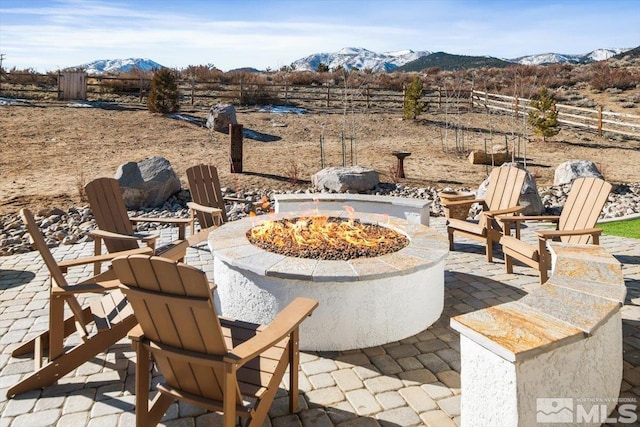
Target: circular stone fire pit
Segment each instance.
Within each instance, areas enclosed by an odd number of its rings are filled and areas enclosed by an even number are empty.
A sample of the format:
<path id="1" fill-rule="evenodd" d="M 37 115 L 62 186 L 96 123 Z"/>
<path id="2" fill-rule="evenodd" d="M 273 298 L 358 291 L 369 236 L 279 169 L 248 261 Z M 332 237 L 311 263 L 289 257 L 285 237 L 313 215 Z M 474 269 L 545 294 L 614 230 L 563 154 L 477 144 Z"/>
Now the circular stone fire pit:
<path id="1" fill-rule="evenodd" d="M 264 220 L 260 218 L 249 218 L 227 223 L 210 233 L 209 245 L 214 257 L 214 276 L 222 315 L 256 323 L 268 323 L 274 319 L 277 313 L 295 298 L 301 296 L 319 300 L 319 306 L 311 317 L 301 324 L 300 348 L 304 350 L 343 350 L 369 347 L 400 340 L 424 330 L 436 321 L 442 313 L 444 298 L 444 266 L 448 245 L 447 239 L 428 227 L 396 218 L 373 214 L 355 214 L 355 218 L 364 223 L 375 224 L 393 229 L 409 238 L 409 244 L 399 251 L 371 258 L 357 258 L 349 260 L 322 260 L 287 256 L 269 252 L 250 243 L 246 236 L 247 231 Z M 345 211 L 320 211 L 319 215 L 348 219 L 351 215 Z M 294 218 L 305 214 L 288 213 L 272 216 L 267 219 Z"/>

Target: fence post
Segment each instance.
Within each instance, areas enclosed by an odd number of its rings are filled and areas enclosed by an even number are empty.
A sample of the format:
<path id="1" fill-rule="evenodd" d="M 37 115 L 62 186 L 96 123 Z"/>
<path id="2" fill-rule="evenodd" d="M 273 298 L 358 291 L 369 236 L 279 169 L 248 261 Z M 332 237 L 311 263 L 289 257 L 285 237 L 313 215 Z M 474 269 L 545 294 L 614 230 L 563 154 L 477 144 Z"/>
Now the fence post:
<path id="1" fill-rule="evenodd" d="M 519 100 L 517 96 L 514 99 L 514 118 L 517 118 L 519 113 Z"/>
<path id="2" fill-rule="evenodd" d="M 406 85 L 403 84 L 402 91 L 403 100 L 402 107 L 404 110 L 404 104 L 405 106 L 407 101 L 406 96 Z"/>
<path id="3" fill-rule="evenodd" d="M 243 173 L 243 125 L 239 124 L 229 124 L 230 145 L 231 167 L 231 173 Z"/>
<path id="4" fill-rule="evenodd" d="M 288 105 L 288 82 L 289 81 L 285 80 L 285 105 Z"/>
<path id="5" fill-rule="evenodd" d="M 195 81 L 192 77 L 191 82 L 191 103 L 192 107 L 194 105 L 195 89 Z"/>
<path id="6" fill-rule="evenodd" d="M 474 92 L 474 91 L 473 88 L 470 92 L 470 98 L 469 96 L 470 106 L 470 110 L 473 111 L 474 105 L 473 100 Z"/>
<path id="7" fill-rule="evenodd" d="M 598 118 L 598 136 L 602 136 L 602 116 L 603 118 L 602 111 L 602 106 L 598 105 L 600 106 L 597 106 Z"/>
<path id="8" fill-rule="evenodd" d="M 441 89 L 442 88 L 438 87 L 438 107 L 439 111 L 442 107 L 441 105 L 442 101 Z"/>
<path id="9" fill-rule="evenodd" d="M 139 103 L 142 103 L 143 97 L 143 78 L 141 74 L 139 77 Z"/>
<path id="10" fill-rule="evenodd" d="M 370 107 L 370 98 L 369 87 L 367 84 L 366 89 L 366 103 L 368 110 Z"/>
<path id="11" fill-rule="evenodd" d="M 327 84 L 327 92 L 326 103 L 326 107 L 329 107 L 330 105 L 330 86 L 328 82 Z"/>

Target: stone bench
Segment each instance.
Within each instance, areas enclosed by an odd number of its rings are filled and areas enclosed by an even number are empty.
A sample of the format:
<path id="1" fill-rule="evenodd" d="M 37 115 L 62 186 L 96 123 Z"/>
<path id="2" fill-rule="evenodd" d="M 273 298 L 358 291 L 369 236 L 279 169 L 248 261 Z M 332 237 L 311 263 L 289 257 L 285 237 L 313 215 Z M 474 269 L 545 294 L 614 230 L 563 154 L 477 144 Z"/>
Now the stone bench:
<path id="1" fill-rule="evenodd" d="M 298 212 L 311 214 L 316 210 L 342 210 L 344 205 L 352 207 L 356 212 L 387 215 L 404 219 L 411 222 L 429 226 L 429 218 L 432 201 L 431 200 L 361 194 L 329 193 L 322 193 L 308 194 L 280 194 L 274 196 L 275 202 L 275 213 Z"/>
<path id="2" fill-rule="evenodd" d="M 460 333 L 462 426 L 539 426 L 552 424 L 562 417 L 580 425 L 600 425 L 616 406 L 623 374 L 621 308 L 624 303 L 626 291 L 620 263 L 600 246 L 554 243 L 550 245 L 554 267 L 552 276 L 544 285 L 518 300 L 451 318 L 451 326 Z"/>

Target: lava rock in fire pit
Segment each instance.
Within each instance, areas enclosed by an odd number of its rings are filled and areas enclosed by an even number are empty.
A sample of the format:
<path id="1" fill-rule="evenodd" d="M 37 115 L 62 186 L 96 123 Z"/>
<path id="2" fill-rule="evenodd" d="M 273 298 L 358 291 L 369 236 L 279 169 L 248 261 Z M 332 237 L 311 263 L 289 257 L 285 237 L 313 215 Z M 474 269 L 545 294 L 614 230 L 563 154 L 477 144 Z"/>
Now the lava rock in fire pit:
<path id="1" fill-rule="evenodd" d="M 326 190 L 338 192 L 360 192 L 372 190 L 379 184 L 379 175 L 375 170 L 358 166 L 351 167 L 328 167 L 318 172 L 312 176 L 312 184 L 320 190 Z"/>

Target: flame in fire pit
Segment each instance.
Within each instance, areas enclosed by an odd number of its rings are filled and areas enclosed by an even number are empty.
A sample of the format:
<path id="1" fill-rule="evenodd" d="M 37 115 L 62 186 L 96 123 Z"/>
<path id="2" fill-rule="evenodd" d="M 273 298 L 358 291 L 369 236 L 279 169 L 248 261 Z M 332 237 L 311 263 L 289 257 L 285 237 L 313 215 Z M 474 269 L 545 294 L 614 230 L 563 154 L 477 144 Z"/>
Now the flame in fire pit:
<path id="1" fill-rule="evenodd" d="M 408 238 L 388 228 L 373 224 L 363 223 L 354 218 L 353 208 L 345 207 L 351 218 L 347 219 L 323 216 L 315 216 L 264 222 L 248 231 L 247 236 L 250 242 L 266 250 L 290 256 L 319 259 L 349 259 L 361 257 L 373 257 L 399 250 L 408 245 Z"/>

